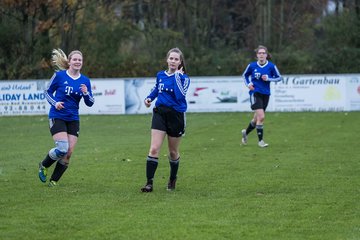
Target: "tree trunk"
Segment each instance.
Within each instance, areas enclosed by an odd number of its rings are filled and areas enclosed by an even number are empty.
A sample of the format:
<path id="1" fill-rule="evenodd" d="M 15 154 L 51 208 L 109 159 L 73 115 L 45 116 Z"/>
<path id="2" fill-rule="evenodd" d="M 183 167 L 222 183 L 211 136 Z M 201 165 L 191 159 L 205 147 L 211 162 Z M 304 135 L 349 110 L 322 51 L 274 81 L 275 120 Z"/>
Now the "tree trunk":
<path id="1" fill-rule="evenodd" d="M 280 27 L 279 27 L 280 29 L 279 34 L 278 49 L 281 49 L 282 48 L 283 40 L 284 24 L 284 0 L 281 0 L 280 5 Z"/>

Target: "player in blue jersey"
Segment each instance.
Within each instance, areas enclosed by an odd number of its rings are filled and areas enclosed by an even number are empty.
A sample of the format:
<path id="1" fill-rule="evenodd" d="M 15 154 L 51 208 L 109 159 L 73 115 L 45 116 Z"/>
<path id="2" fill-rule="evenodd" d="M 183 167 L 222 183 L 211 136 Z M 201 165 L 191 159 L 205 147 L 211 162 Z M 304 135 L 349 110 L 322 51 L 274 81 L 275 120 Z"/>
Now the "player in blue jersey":
<path id="1" fill-rule="evenodd" d="M 185 114 L 187 107 L 186 95 L 190 82 L 190 80 L 186 73 L 184 56 L 180 49 L 174 48 L 168 51 L 166 60 L 169 69 L 158 72 L 155 85 L 144 101 L 146 107 L 150 107 L 152 102 L 157 98 L 153 111 L 151 129 L 151 143 L 146 165 L 146 170 L 147 184 L 140 190 L 143 192 L 153 192 L 153 180 L 158 164 L 160 149 L 167 134 L 170 170 L 170 175 L 167 188 L 170 191 L 174 190 L 176 182 L 180 159 L 179 147 L 181 138 L 185 132 L 186 119 Z"/>
<path id="2" fill-rule="evenodd" d="M 49 113 L 49 125 L 52 136 L 56 146 L 50 150 L 43 161 L 39 163 L 39 177 L 42 182 L 46 182 L 47 178 L 47 170 L 52 164 L 56 162 L 55 167 L 49 182 L 49 186 L 55 186 L 68 167 L 69 161 L 78 139 L 79 131 L 79 103 L 81 99 L 84 99 L 85 104 L 90 107 L 94 104 L 94 99 L 92 95 L 91 84 L 89 78 L 80 73 L 83 63 L 83 56 L 81 52 L 77 50 L 71 52 L 68 57 L 64 53 L 61 49 L 54 49 L 52 53 L 52 62 L 56 70 L 50 81 L 48 88 L 44 91 L 47 100 L 51 106 Z"/>
<path id="3" fill-rule="evenodd" d="M 265 112 L 269 102 L 270 94 L 270 82 L 276 82 L 281 80 L 281 76 L 277 68 L 273 63 L 268 60 L 270 56 L 266 47 L 261 45 L 255 50 L 257 58 L 257 61 L 250 63 L 246 68 L 243 74 L 244 80 L 246 85 L 249 89 L 251 108 L 254 112 L 254 115 L 247 128 L 242 130 L 242 142 L 245 146 L 247 143 L 247 137 L 250 132 L 256 128 L 257 133 L 258 137 L 258 147 L 266 147 L 269 145 L 264 142 L 263 138 L 264 134 L 263 126 L 265 117 Z"/>

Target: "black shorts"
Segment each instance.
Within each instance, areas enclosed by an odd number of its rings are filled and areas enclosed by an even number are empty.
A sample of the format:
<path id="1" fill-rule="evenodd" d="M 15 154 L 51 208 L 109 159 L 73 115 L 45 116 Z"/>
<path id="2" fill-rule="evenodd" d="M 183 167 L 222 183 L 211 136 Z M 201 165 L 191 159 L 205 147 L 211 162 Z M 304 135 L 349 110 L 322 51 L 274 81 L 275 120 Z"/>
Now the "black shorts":
<path id="1" fill-rule="evenodd" d="M 73 135 L 77 137 L 79 136 L 79 131 L 80 125 L 79 121 L 66 121 L 59 119 L 49 119 L 49 123 L 50 129 L 51 134 L 54 135 L 57 133 L 62 132 L 66 132 L 71 135 Z"/>
<path id="2" fill-rule="evenodd" d="M 169 135 L 167 136 L 176 137 L 181 137 L 185 132 L 186 121 L 185 118 L 185 113 L 183 112 L 178 112 L 172 108 L 163 106 L 157 106 L 159 107 L 154 107 L 153 111 L 151 128 L 159 130 L 164 131 Z"/>
<path id="3" fill-rule="evenodd" d="M 263 94 L 256 92 L 250 96 L 251 108 L 252 110 L 263 109 L 265 111 L 268 105 L 270 96 L 268 95 Z"/>

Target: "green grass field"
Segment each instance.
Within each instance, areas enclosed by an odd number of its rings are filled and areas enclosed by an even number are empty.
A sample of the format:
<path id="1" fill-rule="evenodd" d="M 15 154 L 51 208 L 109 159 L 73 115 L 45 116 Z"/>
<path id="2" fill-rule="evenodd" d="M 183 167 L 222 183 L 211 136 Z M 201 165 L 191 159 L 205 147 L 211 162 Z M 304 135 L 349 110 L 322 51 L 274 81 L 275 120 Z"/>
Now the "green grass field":
<path id="1" fill-rule="evenodd" d="M 181 160 L 176 192 L 167 192 L 166 187 L 169 171 L 166 143 L 163 147 L 152 193 L 141 193 L 140 189 L 145 182 L 145 164 L 150 142 L 150 115 L 92 116 L 82 116 L 80 137 L 68 170 L 55 188 L 50 188 L 38 180 L 38 163 L 54 144 L 49 134 L 47 116 L 15 117 L 0 117 L 0 151 L 0 239 L 211 239 L 360 239 L 360 187 L 359 126 L 360 112 L 308 113 L 268 113 L 265 125 L 265 140 L 271 145 L 265 149 L 258 148 L 255 131 L 249 137 L 249 144 L 242 147 L 240 132 L 249 122 L 251 113 L 192 113 L 187 115 L 187 131 L 181 146 Z"/>

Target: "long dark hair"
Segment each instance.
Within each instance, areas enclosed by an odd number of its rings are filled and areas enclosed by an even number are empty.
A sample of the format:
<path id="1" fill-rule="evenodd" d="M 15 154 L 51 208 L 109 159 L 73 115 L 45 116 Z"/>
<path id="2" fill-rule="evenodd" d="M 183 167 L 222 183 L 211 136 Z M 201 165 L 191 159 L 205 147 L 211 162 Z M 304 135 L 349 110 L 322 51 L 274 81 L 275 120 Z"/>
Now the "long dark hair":
<path id="1" fill-rule="evenodd" d="M 180 55 L 180 59 L 181 63 L 179 66 L 179 70 L 182 67 L 183 72 L 186 73 L 185 59 L 183 54 L 181 50 L 179 48 L 175 47 L 176 48 L 173 48 L 168 51 L 166 59 L 169 57 L 170 53 L 175 52 L 179 54 Z"/>

